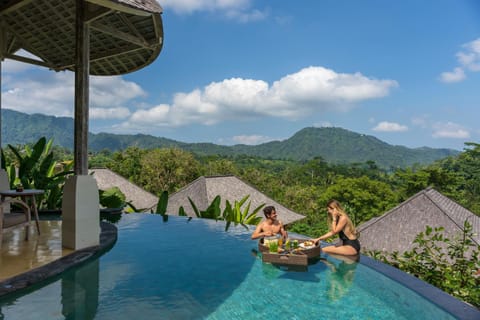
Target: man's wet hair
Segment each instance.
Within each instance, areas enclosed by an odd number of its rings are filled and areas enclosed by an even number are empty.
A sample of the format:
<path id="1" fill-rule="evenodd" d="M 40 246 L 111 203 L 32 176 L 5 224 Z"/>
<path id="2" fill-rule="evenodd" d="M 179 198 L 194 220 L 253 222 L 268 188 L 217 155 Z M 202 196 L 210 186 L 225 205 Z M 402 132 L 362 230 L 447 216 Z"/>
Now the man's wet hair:
<path id="1" fill-rule="evenodd" d="M 273 211 L 276 211 L 274 206 L 268 206 L 263 209 L 263 210 L 265 217 L 267 217 L 268 218 Z"/>

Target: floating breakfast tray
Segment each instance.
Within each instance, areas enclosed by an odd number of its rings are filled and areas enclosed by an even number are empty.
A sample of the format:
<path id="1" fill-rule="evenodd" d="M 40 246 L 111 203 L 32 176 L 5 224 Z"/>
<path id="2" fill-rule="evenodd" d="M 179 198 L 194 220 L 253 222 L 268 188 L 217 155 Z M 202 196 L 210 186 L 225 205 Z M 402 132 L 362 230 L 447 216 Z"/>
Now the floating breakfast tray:
<path id="1" fill-rule="evenodd" d="M 262 240 L 259 241 L 258 246 L 259 249 L 262 253 L 262 261 L 274 264 L 289 265 L 294 265 L 307 266 L 309 258 L 314 258 L 320 256 L 321 249 L 319 244 L 309 247 L 302 248 L 302 244 L 307 240 L 296 239 L 300 245 L 298 248 L 287 251 L 281 248 L 279 253 L 271 253 L 266 245 L 264 245 Z"/>
<path id="2" fill-rule="evenodd" d="M 289 265 L 293 265 L 308 266 L 308 256 L 300 251 L 292 253 L 272 253 L 264 252 L 262 255 L 262 261 L 274 264 Z"/>

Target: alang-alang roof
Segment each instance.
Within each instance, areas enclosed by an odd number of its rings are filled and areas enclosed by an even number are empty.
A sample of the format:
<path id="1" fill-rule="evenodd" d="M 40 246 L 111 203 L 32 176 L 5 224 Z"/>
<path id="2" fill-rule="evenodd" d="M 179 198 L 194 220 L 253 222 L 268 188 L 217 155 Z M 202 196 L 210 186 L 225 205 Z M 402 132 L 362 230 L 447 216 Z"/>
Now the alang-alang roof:
<path id="1" fill-rule="evenodd" d="M 362 250 L 368 251 L 375 250 L 390 252 L 397 251 L 401 253 L 412 249 L 415 237 L 421 232 L 425 231 L 426 226 L 435 227 L 443 227 L 447 236 L 453 239 L 455 236 L 461 236 L 465 220 L 472 226 L 473 235 L 472 239 L 478 246 L 480 243 L 480 217 L 471 212 L 459 204 L 440 193 L 432 188 L 428 188 L 421 191 L 381 216 L 372 219 L 360 225 L 357 229 L 360 233 L 360 241 L 362 245 Z"/>
<path id="2" fill-rule="evenodd" d="M 221 199 L 221 207 L 225 208 L 225 201 L 227 200 L 233 205 L 234 201 L 239 201 L 247 195 L 250 196 L 242 208 L 251 201 L 250 212 L 262 204 L 266 206 L 273 205 L 276 209 L 279 219 L 285 224 L 290 224 L 306 217 L 289 209 L 275 201 L 237 177 L 232 175 L 227 176 L 216 176 L 200 177 L 191 183 L 169 196 L 167 211 L 168 214 L 177 215 L 181 205 L 185 210 L 187 215 L 194 216 L 194 212 L 189 202 L 188 197 L 192 200 L 199 210 L 205 210 L 218 194 Z M 260 217 L 265 217 L 261 209 L 256 215 Z"/>
<path id="3" fill-rule="evenodd" d="M 161 51 L 163 43 L 163 29 L 161 15 L 162 9 L 156 0 L 85 0 L 86 6 L 84 21 L 89 25 L 90 33 L 90 75 L 118 75 L 134 71 L 143 67 L 154 61 Z M 0 45 L 0 58 L 6 58 L 44 66 L 56 71 L 69 70 L 73 71 L 75 67 L 76 15 L 76 0 L 0 0 Z M 16 54 L 21 48 L 39 58 L 30 58 Z"/>

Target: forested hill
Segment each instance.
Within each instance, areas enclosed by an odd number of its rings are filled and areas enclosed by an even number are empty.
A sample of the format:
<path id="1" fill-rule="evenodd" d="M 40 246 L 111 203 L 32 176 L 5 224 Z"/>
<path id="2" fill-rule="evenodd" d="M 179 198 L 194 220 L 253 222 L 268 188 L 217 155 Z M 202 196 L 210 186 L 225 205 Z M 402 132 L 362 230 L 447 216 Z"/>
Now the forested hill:
<path id="1" fill-rule="evenodd" d="M 98 151 L 106 149 L 113 151 L 121 150 L 131 146 L 137 146 L 141 148 L 176 147 L 203 155 L 223 155 L 227 156 L 242 155 L 250 155 L 264 158 L 279 159 L 308 160 L 319 156 L 331 163 L 347 163 L 375 161 L 377 165 L 383 168 L 411 166 L 416 163 L 427 164 L 439 159 L 452 155 L 456 155 L 460 151 L 449 149 L 417 148 L 413 149 L 402 146 L 396 146 L 390 145 L 372 136 L 356 133 L 340 128 L 316 128 L 310 127 L 301 130 L 288 139 L 281 141 L 274 141 L 254 146 L 245 145 L 225 146 L 208 143 L 185 143 L 169 139 L 140 134 L 132 135 L 120 135 L 104 133 L 89 135 L 89 148 L 93 151 Z M 10 144 L 15 145 L 33 142 L 44 136 L 54 139 L 54 144 L 73 149 L 73 118 L 55 117 L 38 114 L 30 115 L 6 109 L 2 112 L 2 145 Z"/>
<path id="2" fill-rule="evenodd" d="M 341 163 L 346 163 L 374 161 L 381 167 L 388 168 L 391 166 L 397 167 L 405 167 L 417 163 L 426 164 L 445 157 L 458 154 L 458 151 L 450 149 L 436 149 L 424 147 L 420 148 L 409 148 L 402 146 L 396 146 L 388 144 L 372 136 L 357 133 L 340 128 L 333 127 L 323 128 L 317 128 L 309 127 L 299 131 L 290 138 L 280 142 L 271 142 L 255 146 L 234 146 L 238 153 L 247 153 L 243 148 L 252 149 L 248 154 L 274 158 L 293 158 L 299 160 L 308 160 L 320 155 L 326 162 Z"/>

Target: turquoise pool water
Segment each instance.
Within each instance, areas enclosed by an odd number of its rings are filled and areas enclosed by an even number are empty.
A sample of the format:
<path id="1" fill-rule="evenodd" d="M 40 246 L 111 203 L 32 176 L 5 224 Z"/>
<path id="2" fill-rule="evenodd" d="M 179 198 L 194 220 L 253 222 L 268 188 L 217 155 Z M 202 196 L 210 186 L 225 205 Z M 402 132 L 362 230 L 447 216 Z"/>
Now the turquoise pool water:
<path id="1" fill-rule="evenodd" d="M 232 319 L 456 319 L 449 314 L 412 291 L 386 277 L 361 263 L 349 263 L 326 256 L 311 263 L 306 272 L 285 270 L 262 262 L 257 251 L 257 242 L 250 240 L 250 232 L 241 227 L 231 227 L 226 233 L 224 223 L 203 219 L 188 219 L 184 217 L 169 217 L 166 223 L 159 215 L 125 214 L 118 223 L 118 240 L 114 247 L 100 258 L 70 270 L 57 278 L 0 300 L 0 319 Z"/>

